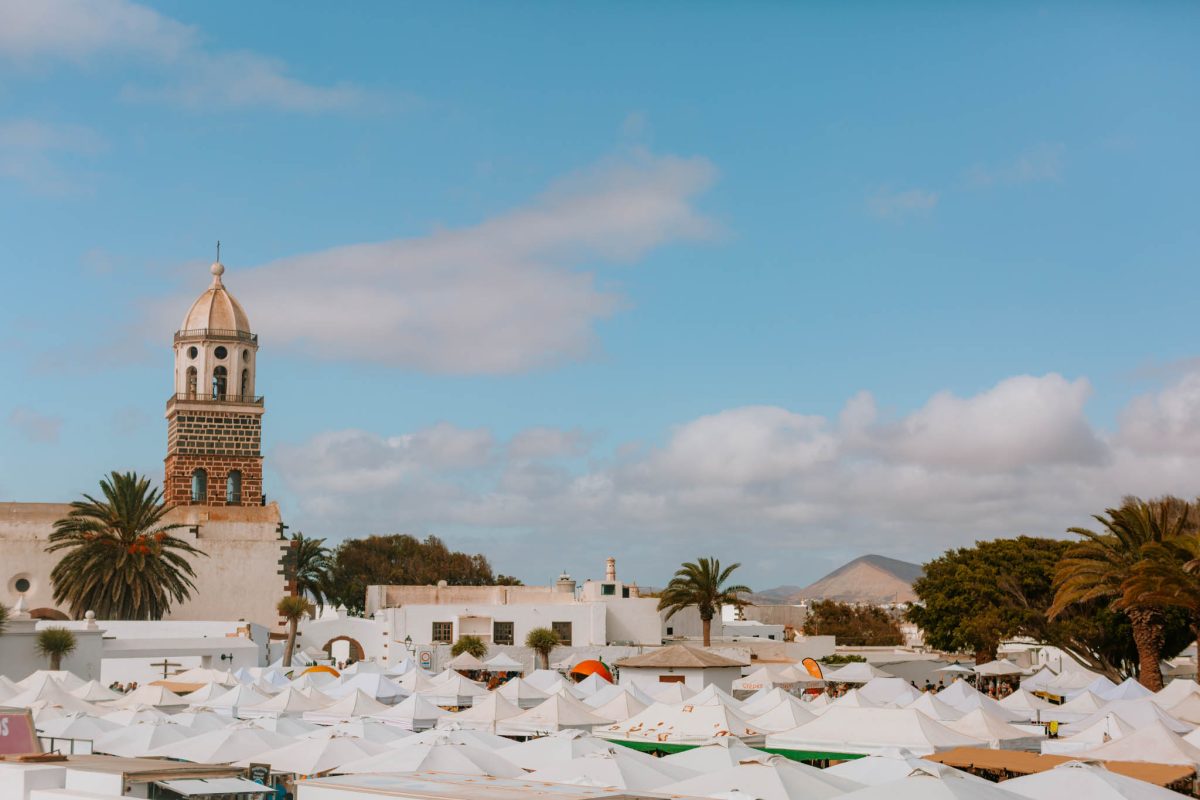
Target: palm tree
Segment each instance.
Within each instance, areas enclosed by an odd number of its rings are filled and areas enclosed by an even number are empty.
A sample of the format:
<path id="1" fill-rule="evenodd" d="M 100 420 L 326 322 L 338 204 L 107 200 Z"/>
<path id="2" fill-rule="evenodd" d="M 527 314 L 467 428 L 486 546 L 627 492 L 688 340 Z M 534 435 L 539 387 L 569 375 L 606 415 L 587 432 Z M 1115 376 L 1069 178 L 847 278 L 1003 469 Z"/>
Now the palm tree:
<path id="1" fill-rule="evenodd" d="M 738 595 L 751 593 L 751 589 L 742 585 L 725 586 L 725 582 L 741 564 L 735 563 L 722 570 L 719 560 L 714 557 L 701 557 L 695 562 L 685 562 L 672 578 L 659 597 L 658 611 L 666 611 L 668 619 L 679 611 L 692 606 L 696 607 L 702 622 L 703 645 L 708 648 L 711 644 L 711 627 L 712 621 L 723 605 L 743 606 L 747 603 Z"/>
<path id="2" fill-rule="evenodd" d="M 452 646 L 451 651 L 451 656 L 457 656 L 465 652 L 478 659 L 482 659 L 488 653 L 488 646 L 480 637 L 472 635 L 465 635 L 460 637 Z"/>
<path id="3" fill-rule="evenodd" d="M 283 658 L 283 667 L 287 668 L 292 665 L 292 659 L 297 633 L 297 627 L 300 620 L 307 615 L 311 615 L 314 611 L 314 606 L 307 598 L 300 596 L 284 596 L 277 604 L 277 610 L 279 614 L 288 624 L 288 632 L 286 648 Z"/>
<path id="4" fill-rule="evenodd" d="M 6 628 L 9 617 L 9 608 L 4 604 L 0 602 L 0 634 L 3 634 Z"/>
<path id="5" fill-rule="evenodd" d="M 60 627 L 49 627 L 38 632 L 36 639 L 36 649 L 38 654 L 49 658 L 50 662 L 49 668 L 53 671 L 60 671 L 62 658 L 72 653 L 76 648 L 76 637 L 71 630 Z"/>
<path id="6" fill-rule="evenodd" d="M 195 587 L 191 579 L 196 575 L 187 557 L 206 555 L 188 542 L 171 534 L 182 525 L 163 523 L 169 508 L 162 500 L 161 491 L 152 488 L 149 479 L 132 473 L 112 473 L 100 482 L 103 501 L 85 494 L 83 500 L 73 502 L 68 516 L 57 521 L 49 538 L 48 552 L 67 551 L 50 573 L 56 602 L 68 604 L 77 618 L 90 609 L 101 619 L 160 620 L 174 603 L 186 601 Z"/>
<path id="7" fill-rule="evenodd" d="M 299 595 L 311 598 L 319 610 L 323 610 L 324 604 L 330 600 L 330 587 L 332 567 L 332 551 L 324 545 L 325 539 L 306 538 L 303 533 L 297 532 L 291 536 L 294 556 L 296 590 Z"/>
<path id="8" fill-rule="evenodd" d="M 1131 497 L 1119 508 L 1106 510 L 1106 516 L 1094 515 L 1104 530 L 1100 533 L 1081 527 L 1068 530 L 1085 538 L 1069 548 L 1057 566 L 1054 581 L 1057 593 L 1047 615 L 1052 619 L 1064 611 L 1067 606 L 1092 600 L 1106 600 L 1112 609 L 1124 613 L 1129 619 L 1138 656 L 1139 682 L 1152 691 L 1159 691 L 1163 685 L 1160 665 L 1166 630 L 1164 605 L 1147 593 L 1137 591 L 1136 571 L 1154 549 L 1181 535 L 1185 520 L 1164 504 L 1154 505 Z"/>
<path id="9" fill-rule="evenodd" d="M 1129 605 L 1146 603 L 1183 609 L 1189 613 L 1193 634 L 1200 642 L 1200 503 L 1190 503 L 1174 497 L 1165 497 L 1151 502 L 1152 507 L 1164 509 L 1169 519 L 1164 541 L 1148 544 L 1143 549 L 1143 557 L 1134 568 L 1125 585 L 1122 602 Z"/>
<path id="10" fill-rule="evenodd" d="M 527 635 L 525 642 L 525 646 L 533 650 L 537 655 L 542 669 L 549 669 L 549 658 L 554 648 L 561 644 L 558 636 L 552 629 L 543 627 L 530 630 Z"/>

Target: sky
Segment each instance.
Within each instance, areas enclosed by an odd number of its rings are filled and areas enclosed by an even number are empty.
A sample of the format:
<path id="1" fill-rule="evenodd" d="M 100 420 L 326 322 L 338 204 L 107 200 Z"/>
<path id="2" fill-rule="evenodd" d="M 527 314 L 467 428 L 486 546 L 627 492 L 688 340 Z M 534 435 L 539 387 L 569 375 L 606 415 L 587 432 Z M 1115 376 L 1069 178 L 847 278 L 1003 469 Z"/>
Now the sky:
<path id="1" fill-rule="evenodd" d="M 531 583 L 598 576 L 610 554 L 624 579 L 660 586 L 682 560 L 707 555 L 743 563 L 738 578 L 756 588 L 806 584 L 851 558 L 871 552 L 922 563 L 949 547 L 1015 534 L 1061 536 L 1127 495 L 1200 495 L 1200 374 L 1195 299 L 1200 288 L 1200 6 L 1188 3 L 453 3 L 0 1 L 0 500 L 65 502 L 93 490 L 107 471 L 133 469 L 161 479 L 174 329 L 206 285 L 218 238 L 228 286 L 260 335 L 257 389 L 265 395 L 266 491 L 293 530 L 335 541 L 375 533 L 434 534 Z"/>

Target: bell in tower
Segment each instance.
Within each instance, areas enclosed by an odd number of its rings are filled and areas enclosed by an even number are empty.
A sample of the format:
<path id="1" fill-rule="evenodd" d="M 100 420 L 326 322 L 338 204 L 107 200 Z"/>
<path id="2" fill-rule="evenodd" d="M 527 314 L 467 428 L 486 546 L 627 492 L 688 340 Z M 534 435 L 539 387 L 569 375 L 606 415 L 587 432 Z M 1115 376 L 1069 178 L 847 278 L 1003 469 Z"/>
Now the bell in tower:
<path id="1" fill-rule="evenodd" d="M 264 410 L 263 397 L 255 395 L 255 371 L 259 337 L 251 332 L 247 314 L 223 284 L 224 265 L 218 261 L 211 265 L 212 284 L 192 305 L 174 337 L 175 369 L 175 391 L 167 402 L 168 440 L 164 487 L 165 500 L 170 504 L 222 506 L 257 505 L 263 503 L 262 484 L 261 421 Z"/>

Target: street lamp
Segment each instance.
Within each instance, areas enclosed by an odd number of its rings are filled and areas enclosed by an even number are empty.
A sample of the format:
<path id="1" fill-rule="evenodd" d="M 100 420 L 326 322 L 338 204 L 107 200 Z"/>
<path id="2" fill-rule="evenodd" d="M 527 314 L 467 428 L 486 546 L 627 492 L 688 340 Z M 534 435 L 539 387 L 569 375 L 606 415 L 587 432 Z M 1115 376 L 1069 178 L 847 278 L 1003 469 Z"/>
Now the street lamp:
<path id="1" fill-rule="evenodd" d="M 411 635 L 406 635 L 404 642 L 404 646 L 411 656 L 415 656 L 416 648 L 412 640 Z"/>

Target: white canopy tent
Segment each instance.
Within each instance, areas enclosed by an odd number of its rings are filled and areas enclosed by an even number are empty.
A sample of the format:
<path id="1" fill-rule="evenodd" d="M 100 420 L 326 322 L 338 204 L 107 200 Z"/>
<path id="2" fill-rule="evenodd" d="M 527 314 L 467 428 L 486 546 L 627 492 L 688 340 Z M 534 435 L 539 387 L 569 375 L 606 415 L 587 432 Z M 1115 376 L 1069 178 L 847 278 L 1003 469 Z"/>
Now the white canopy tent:
<path id="1" fill-rule="evenodd" d="M 857 782 L 776 756 L 760 754 L 722 770 L 704 774 L 659 788 L 660 793 L 682 795 L 711 795 L 715 792 L 740 791 L 760 800 L 829 800 L 863 787 Z"/>
<path id="2" fill-rule="evenodd" d="M 1040 744 L 1040 751 L 1045 754 L 1068 755 L 1086 751 L 1136 732 L 1136 728 L 1123 720 L 1119 716 L 1110 713 L 1086 726 L 1071 726 L 1073 730 L 1070 735 L 1060 738 L 1043 740 Z"/>
<path id="3" fill-rule="evenodd" d="M 1166 764 L 1181 764 L 1200 769 L 1200 749 L 1185 740 L 1158 721 L 1154 721 L 1131 734 L 1078 754 L 1081 759 L 1093 759 L 1148 762 Z"/>
<path id="4" fill-rule="evenodd" d="M 764 733 L 755 728 L 735 711 L 723 705 L 696 705 L 688 703 L 669 705 L 659 703 L 651 706 L 634 717 L 595 729 L 593 733 L 603 738 L 636 742 L 651 742 L 660 744 L 693 745 L 705 743 L 716 737 L 734 736 L 751 745 L 763 743 Z"/>
<path id="5" fill-rule="evenodd" d="M 772 749 L 824 753 L 869 755 L 897 748 L 904 748 L 919 756 L 942 752 L 959 747 L 987 747 L 982 740 L 957 732 L 913 709 L 869 708 L 831 708 L 816 719 L 790 731 L 766 736 L 766 746 Z"/>
<path id="6" fill-rule="evenodd" d="M 501 749 L 497 753 L 507 760 L 529 771 L 553 767 L 592 753 L 609 751 L 618 746 L 576 729 L 567 729 L 557 733 L 533 739 Z"/>
<path id="7" fill-rule="evenodd" d="M 1008 780 L 1001 784 L 1004 789 L 1032 800 L 1063 800 L 1067 798 L 1086 798 L 1090 800 L 1179 800 L 1180 794 L 1156 785 L 1109 771 L 1103 765 L 1072 761 L 1057 766 L 1052 769 Z"/>
<path id="8" fill-rule="evenodd" d="M 523 679 L 518 677 L 508 681 L 494 691 L 518 707 L 524 709 L 533 708 L 544 701 L 552 695 L 537 688 Z M 481 698 L 475 698 L 475 703 L 479 702 Z"/>
<path id="9" fill-rule="evenodd" d="M 450 714 L 438 720 L 437 727 L 456 726 L 460 728 L 490 731 L 496 733 L 498 724 L 503 721 L 523 714 L 522 710 L 498 693 L 489 693 L 475 704 L 459 712 Z"/>
<path id="10" fill-rule="evenodd" d="M 615 719 L 602 717 L 595 710 L 565 692 L 560 692 L 552 696 L 536 707 L 525 711 L 519 715 L 505 720 L 500 724 L 499 732 L 507 735 L 520 736 L 537 736 L 569 729 L 576 729 L 589 731 L 597 726 L 614 723 Z"/>
<path id="11" fill-rule="evenodd" d="M 968 736 L 985 741 L 993 749 L 1019 750 L 1037 752 L 1041 741 L 1045 737 L 1017 728 L 983 708 L 977 708 L 957 720 L 945 722 L 946 727 Z"/>
<path id="12" fill-rule="evenodd" d="M 400 748 L 392 748 L 383 753 L 343 764 L 335 770 L 344 774 L 387 772 L 444 772 L 465 775 L 511 778 L 523 777 L 526 773 L 520 767 L 506 760 L 502 755 L 489 749 L 472 744 L 452 742 L 449 738 L 443 737 L 433 742 L 408 745 Z"/>
<path id="13" fill-rule="evenodd" d="M 649 764 L 641 754 L 634 753 L 623 747 L 614 747 L 608 751 L 591 753 L 562 764 L 535 771 L 528 776 L 534 780 L 608 787 L 638 791 L 653 791 L 672 783 L 696 776 L 693 771 L 669 764 L 662 759 Z"/>
<path id="14" fill-rule="evenodd" d="M 372 718 L 393 726 L 412 731 L 422 731 L 434 727 L 440 718 L 447 716 L 450 712 L 434 704 L 421 695 L 413 695 L 400 703 L 372 716 Z"/>
<path id="15" fill-rule="evenodd" d="M 824 679 L 828 682 L 864 684 L 875 678 L 895 677 L 865 662 L 852 662 L 831 671 L 824 673 Z"/>
<path id="16" fill-rule="evenodd" d="M 483 663 L 488 671 L 495 672 L 524 672 L 524 665 L 510 656 L 502 652 L 499 652 L 489 658 L 485 659 Z"/>

